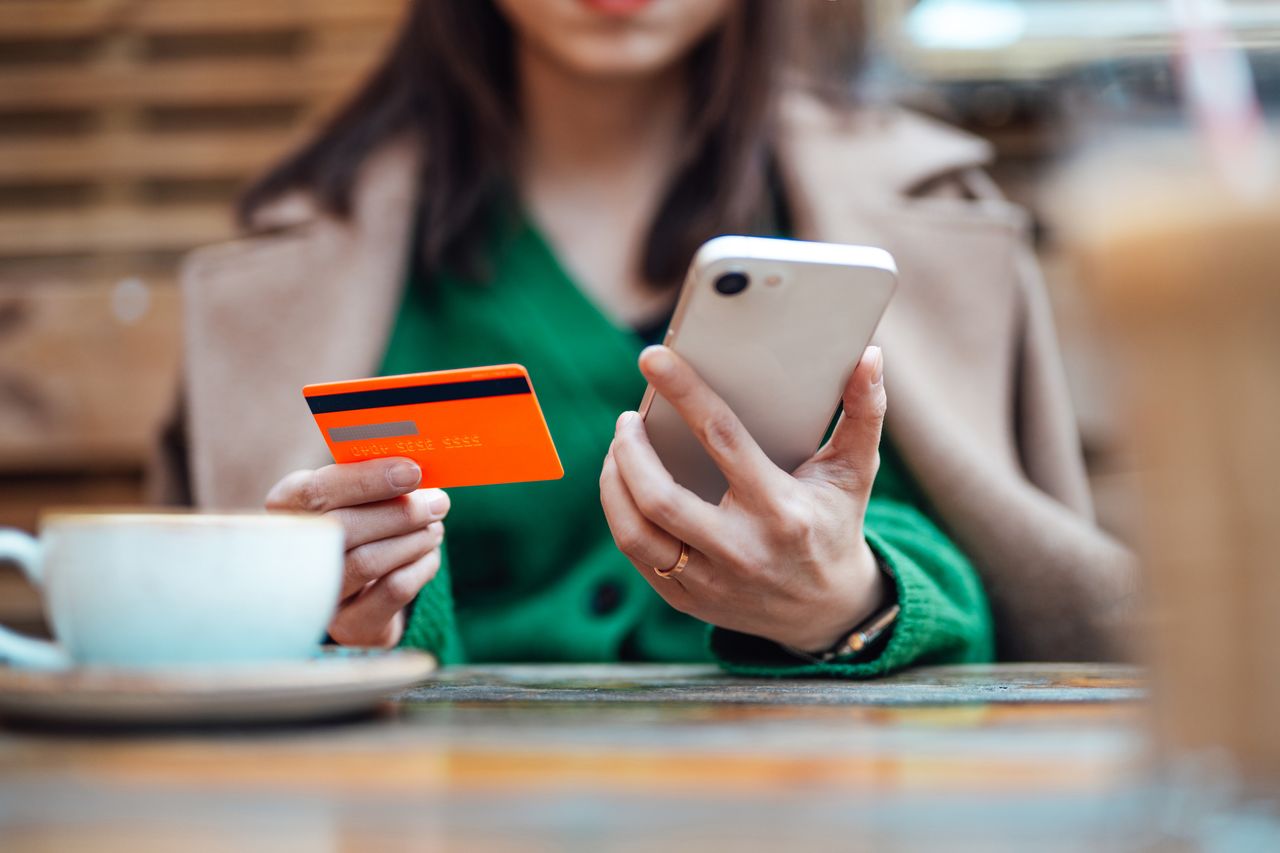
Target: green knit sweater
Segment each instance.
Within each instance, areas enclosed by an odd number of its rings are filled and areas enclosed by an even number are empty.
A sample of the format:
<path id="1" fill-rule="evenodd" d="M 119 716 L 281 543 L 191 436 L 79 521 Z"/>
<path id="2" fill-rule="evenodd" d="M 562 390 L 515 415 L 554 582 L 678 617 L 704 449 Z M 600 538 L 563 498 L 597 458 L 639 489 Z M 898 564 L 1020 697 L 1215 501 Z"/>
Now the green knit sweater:
<path id="1" fill-rule="evenodd" d="M 645 385 L 635 360 L 645 341 L 631 330 L 617 327 L 574 284 L 539 233 L 525 223 L 495 242 L 486 279 L 480 283 L 440 274 L 427 289 L 410 277 L 382 367 L 386 375 L 512 362 L 526 365 L 566 471 L 561 481 L 452 490 L 442 569 L 418 596 L 402 643 L 434 652 L 443 663 L 541 661 L 716 661 L 741 674 L 873 676 L 918 663 L 984 662 L 993 656 L 992 624 L 983 590 L 970 562 L 941 531 L 891 445 L 882 446 L 882 463 L 867 511 L 864 535 L 892 570 L 901 613 L 889 638 L 858 657 L 821 665 L 802 662 L 769 641 L 704 625 L 669 608 L 613 544 L 599 503 L 598 476 L 619 412 L 637 407 Z"/>

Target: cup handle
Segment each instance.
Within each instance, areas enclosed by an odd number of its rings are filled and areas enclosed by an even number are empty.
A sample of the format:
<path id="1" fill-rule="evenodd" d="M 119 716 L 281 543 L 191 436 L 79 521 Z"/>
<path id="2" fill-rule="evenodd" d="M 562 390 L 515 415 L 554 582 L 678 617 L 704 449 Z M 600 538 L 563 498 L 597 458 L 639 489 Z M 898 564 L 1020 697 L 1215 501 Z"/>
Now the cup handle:
<path id="1" fill-rule="evenodd" d="M 57 644 L 24 636 L 0 625 L 0 663 L 36 668 L 59 668 L 69 666 L 70 660 L 66 654 Z M 9 561 L 17 564 L 32 583 L 38 587 L 41 583 L 41 547 L 39 541 L 25 532 L 13 529 L 0 529 L 0 561 Z"/>

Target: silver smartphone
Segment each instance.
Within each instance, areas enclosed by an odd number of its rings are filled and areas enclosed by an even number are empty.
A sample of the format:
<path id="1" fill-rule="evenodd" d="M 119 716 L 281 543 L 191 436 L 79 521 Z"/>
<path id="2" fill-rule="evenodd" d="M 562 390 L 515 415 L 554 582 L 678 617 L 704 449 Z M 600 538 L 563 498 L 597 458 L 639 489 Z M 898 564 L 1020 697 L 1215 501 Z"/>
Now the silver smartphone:
<path id="1" fill-rule="evenodd" d="M 699 249 L 690 267 L 664 343 L 680 354 L 731 407 L 770 459 L 785 471 L 793 471 L 816 451 L 839 404 L 843 388 L 871 339 L 896 286 L 896 266 L 890 253 L 873 247 L 736 236 L 713 238 Z M 649 386 L 639 408 L 654 449 L 677 481 L 709 502 L 718 503 L 727 489 L 726 481 L 677 412 Z"/>

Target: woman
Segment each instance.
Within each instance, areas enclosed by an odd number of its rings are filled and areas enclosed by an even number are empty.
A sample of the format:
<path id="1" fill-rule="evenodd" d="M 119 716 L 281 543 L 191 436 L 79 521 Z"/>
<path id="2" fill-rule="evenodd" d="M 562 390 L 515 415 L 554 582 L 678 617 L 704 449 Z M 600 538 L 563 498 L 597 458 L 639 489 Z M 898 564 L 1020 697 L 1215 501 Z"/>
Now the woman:
<path id="1" fill-rule="evenodd" d="M 874 675 L 917 662 L 988 661 L 997 641 L 1005 658 L 1112 657 L 1132 571 L 1124 552 L 1095 529 L 1046 304 L 1024 245 L 1022 217 L 994 196 L 979 169 L 989 156 L 985 145 L 905 113 L 846 110 L 817 100 L 788 79 L 782 57 L 797 4 L 714 0 L 417 0 L 383 65 L 328 127 L 249 190 L 242 209 L 247 239 L 196 253 L 185 268 L 188 351 L 184 417 L 168 442 L 168 494 L 203 504 L 328 512 L 345 524 L 349 551 L 342 603 L 329 631 L 339 643 L 428 647 L 446 660 L 718 660 L 739 672 Z M 898 258 L 902 285 L 877 337 L 843 392 L 844 412 L 829 441 L 795 473 L 772 467 L 727 408 L 676 355 L 652 344 L 666 325 L 683 270 L 700 242 L 727 231 L 886 246 Z M 298 395 L 306 382 L 514 361 L 528 365 L 567 470 L 564 481 L 456 491 L 415 490 L 422 473 L 406 459 L 331 466 Z M 716 507 L 677 487 L 655 457 L 634 411 L 647 379 L 678 408 L 721 465 L 732 488 Z M 861 651 L 847 641 L 869 622 L 889 627 Z M 884 446 L 879 443 L 887 387 L 894 389 Z"/>

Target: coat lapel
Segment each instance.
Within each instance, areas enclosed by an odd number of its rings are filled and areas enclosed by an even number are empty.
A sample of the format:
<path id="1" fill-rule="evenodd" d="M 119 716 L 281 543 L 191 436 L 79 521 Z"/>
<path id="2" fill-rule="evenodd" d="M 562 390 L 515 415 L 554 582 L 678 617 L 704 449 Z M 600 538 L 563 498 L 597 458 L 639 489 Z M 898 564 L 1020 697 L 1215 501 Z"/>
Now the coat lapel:
<path id="1" fill-rule="evenodd" d="M 412 224 L 417 157 L 406 144 L 382 150 L 363 170 L 349 222 L 317 215 L 296 198 L 279 212 L 300 222 L 277 229 L 268 237 L 253 237 L 193 253 L 183 270 L 186 341 L 186 412 L 196 504 L 208 507 L 260 507 L 269 488 L 287 471 L 324 464 L 328 454 L 300 393 L 306 383 L 372 375 L 378 369 L 399 297 Z"/>
<path id="2" fill-rule="evenodd" d="M 939 176 L 980 168 L 991 156 L 987 144 L 910 113 L 865 113 L 840 115 L 802 98 L 786 102 L 782 164 L 797 218 L 797 234 L 808 239 L 882 246 L 893 254 L 899 266 L 899 287 L 875 337 L 886 353 L 886 380 L 891 396 L 887 429 L 898 445 L 918 445 L 919 425 L 945 412 L 941 429 L 959 437 L 986 461 L 1009 471 L 1018 465 L 1013 423 L 1015 342 L 1020 321 L 1016 251 L 1026 223 L 1016 208 L 1003 202 L 938 197 L 912 198 L 911 189 Z M 909 460 L 916 456 L 903 446 Z"/>
<path id="3" fill-rule="evenodd" d="M 989 153 L 982 144 L 909 114 L 839 116 L 800 101 L 788 105 L 782 162 L 796 208 L 799 235 L 819 240 L 868 243 L 889 249 L 899 262 L 899 288 L 876 335 L 886 354 L 887 432 L 942 523 L 981 573 L 996 623 L 1000 657 L 1012 659 L 1109 659 L 1122 651 L 1135 574 L 1129 554 L 1092 525 L 1089 491 L 1049 310 L 1025 240 L 1027 223 L 1020 210 L 998 198 L 922 197 L 911 190 L 947 174 L 961 175 L 984 164 Z M 859 130 L 856 122 L 879 122 L 882 126 Z"/>

